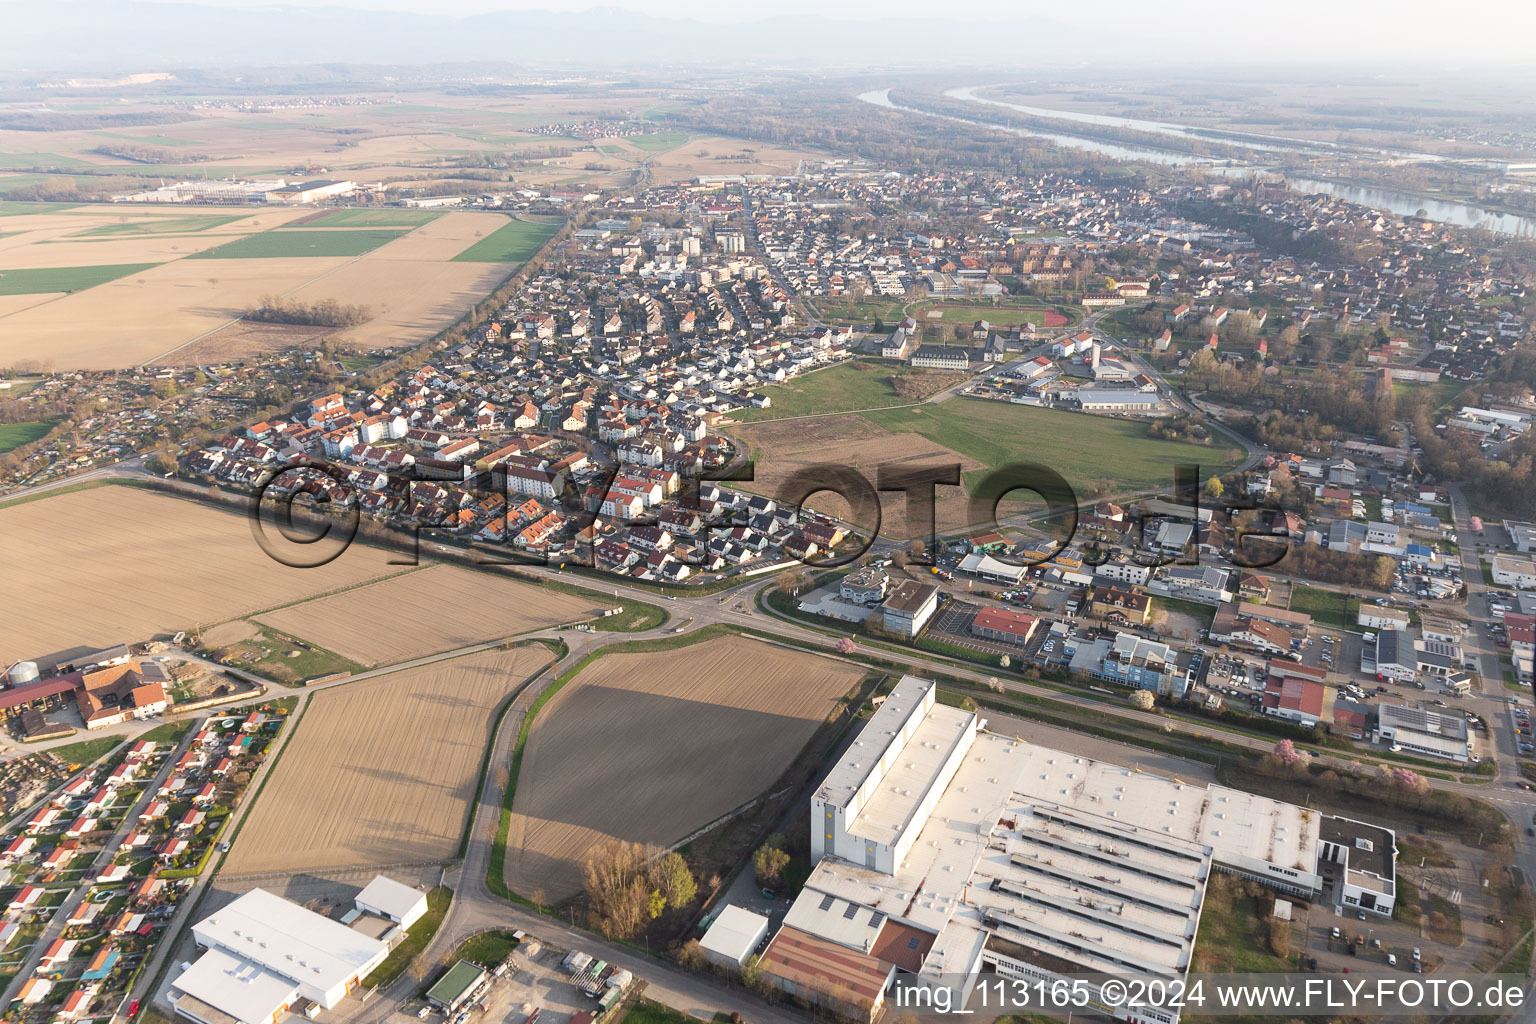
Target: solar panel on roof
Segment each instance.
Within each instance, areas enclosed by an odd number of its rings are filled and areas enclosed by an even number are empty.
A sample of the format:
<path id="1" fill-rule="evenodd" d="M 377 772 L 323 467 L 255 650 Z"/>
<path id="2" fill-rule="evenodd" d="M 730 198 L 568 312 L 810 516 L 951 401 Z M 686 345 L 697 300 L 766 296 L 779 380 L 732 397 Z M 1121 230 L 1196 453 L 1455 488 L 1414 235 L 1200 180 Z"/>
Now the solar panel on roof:
<path id="1" fill-rule="evenodd" d="M 850 920 L 854 918 L 859 908 L 858 905 L 850 903 L 843 915 L 845 918 Z"/>
<path id="2" fill-rule="evenodd" d="M 831 908 L 835 900 L 834 896 L 830 895 L 825 895 L 822 900 L 819 909 L 824 912 Z"/>

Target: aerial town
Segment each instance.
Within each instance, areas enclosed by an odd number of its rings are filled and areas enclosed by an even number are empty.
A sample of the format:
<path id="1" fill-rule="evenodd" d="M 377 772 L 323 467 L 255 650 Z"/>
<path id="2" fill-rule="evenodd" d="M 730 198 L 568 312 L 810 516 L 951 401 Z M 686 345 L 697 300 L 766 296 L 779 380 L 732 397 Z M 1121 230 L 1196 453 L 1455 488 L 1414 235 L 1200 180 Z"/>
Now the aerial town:
<path id="1" fill-rule="evenodd" d="M 1536 231 L 1527 114 L 1431 114 L 1433 96 L 1347 86 L 1379 119 L 1340 126 L 1311 78 L 1241 105 L 1194 78 L 1166 91 L 1133 75 L 1072 93 L 1065 77 L 974 87 L 979 71 L 818 80 L 715 69 L 671 79 L 277 60 L 262 73 L 100 71 L 70 59 L 0 81 L 0 523 L 10 587 L 0 634 L 0 1006 L 12 1024 L 629 1024 L 871 1022 L 946 1015 L 1176 1024 L 1184 1015 L 1246 1020 L 1274 998 L 1298 1019 L 1353 1020 L 1343 981 L 1390 979 L 1384 1019 L 1524 1019 L 1536 925 Z M 1240 977 L 1247 987 L 1203 1004 L 1206 982 Z M 1453 981 L 1478 994 L 1458 1010 L 1442 1000 Z M 296 24 L 329 25 L 319 7 L 295 6 Z"/>

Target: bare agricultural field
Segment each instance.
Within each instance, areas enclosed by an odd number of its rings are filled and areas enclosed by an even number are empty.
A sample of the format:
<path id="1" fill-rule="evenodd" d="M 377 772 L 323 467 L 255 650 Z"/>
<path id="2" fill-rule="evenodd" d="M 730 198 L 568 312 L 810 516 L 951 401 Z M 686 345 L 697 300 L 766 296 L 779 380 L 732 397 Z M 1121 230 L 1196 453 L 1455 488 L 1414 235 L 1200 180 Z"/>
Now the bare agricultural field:
<path id="1" fill-rule="evenodd" d="M 436 565 L 261 615 L 257 621 L 366 665 L 390 664 L 561 623 L 583 620 L 600 613 L 604 604 L 487 572 L 450 565 Z"/>
<path id="2" fill-rule="evenodd" d="M 764 792 L 784 772 L 844 696 L 856 687 L 864 672 L 854 665 L 733 635 L 667 651 L 609 654 L 590 663 L 543 707 L 528 736 L 515 793 L 506 854 L 505 879 L 513 891 L 526 895 L 542 890 L 552 901 L 572 894 L 580 889 L 580 865 L 588 850 L 612 838 L 669 846 Z"/>
<path id="3" fill-rule="evenodd" d="M 65 294 L 61 292 L 49 293 L 0 295 L 0 318 L 16 312 L 60 298 Z"/>
<path id="4" fill-rule="evenodd" d="M 499 213 L 451 212 L 418 227 L 403 237 L 381 247 L 371 255 L 370 260 L 438 261 L 449 260 L 480 239 L 493 233 L 507 222 L 507 218 Z"/>
<path id="5" fill-rule="evenodd" d="M 814 152 L 776 147 L 770 143 L 721 137 L 690 138 L 674 148 L 654 156 L 650 164 L 653 179 L 660 184 L 693 178 L 700 175 L 769 174 L 793 174 L 802 160 L 820 159 Z"/>
<path id="6" fill-rule="evenodd" d="M 120 236 L 91 239 L 43 239 L 12 249 L 0 249 L 0 266 L 7 270 L 59 267 L 92 266 L 167 262 L 226 243 L 239 235 L 156 235 Z M 14 237 L 0 243 L 17 241 Z"/>
<path id="7" fill-rule="evenodd" d="M 289 292 L 346 262 L 339 257 L 284 260 L 178 260 L 70 295 L 62 300 L 11 314 L 0 323 L 0 365 L 52 364 L 55 369 L 108 368 L 138 365 L 224 325 L 267 294 Z M 93 325 L 90 331 L 80 329 L 83 322 Z"/>
<path id="8" fill-rule="evenodd" d="M 495 651 L 445 661 L 327 690 L 314 696 L 274 770 L 224 869 L 227 875 L 425 863 L 455 855 L 478 781 L 479 769 L 492 736 L 497 706 L 553 659 L 548 649 L 537 646 Z"/>
<path id="9" fill-rule="evenodd" d="M 263 323 L 240 320 L 226 325 L 162 355 L 153 361 L 152 365 L 182 366 L 215 363 L 300 347 L 314 347 L 321 339 L 336 334 L 331 328 Z"/>
<path id="10" fill-rule="evenodd" d="M 0 508 L 0 553 L 10 594 L 26 594 L 25 600 L 8 600 L 0 624 L 0 662 L 39 657 L 82 646 L 102 647 L 238 617 L 397 572 L 385 551 L 357 543 L 326 566 L 297 570 L 274 561 L 258 546 L 246 517 L 187 500 L 123 486 L 102 486 Z"/>
<path id="11" fill-rule="evenodd" d="M 329 299 L 370 309 L 371 320 L 349 330 L 304 330 L 291 344 L 309 344 L 322 335 L 361 349 L 413 345 L 450 325 L 503 281 L 513 268 L 510 264 L 461 262 L 453 258 L 508 223 L 504 215 L 460 211 L 401 221 L 404 211 L 283 209 L 268 211 L 199 207 L 197 212 L 112 206 L 6 218 L 8 231 L 19 222 L 22 232 L 0 239 L 0 273 L 70 268 L 149 266 L 95 287 L 88 270 L 55 273 L 46 281 L 52 295 L 72 287 L 59 301 L 45 303 L 35 297 L 0 304 L 0 364 L 49 369 L 102 369 L 156 362 L 176 365 L 233 358 L 284 348 L 290 334 L 239 322 L 240 315 L 266 295 L 279 294 L 309 302 Z M 285 255 L 285 245 L 301 246 L 308 240 L 378 234 L 369 224 L 383 216 L 405 233 L 362 255 L 337 245 L 332 256 Z M 151 229 L 158 224 L 209 224 L 206 230 L 175 234 Z M 221 247 L 234 242 L 246 249 L 245 258 L 220 258 Z M 291 224 L 315 217 L 315 227 Z M 80 238 L 82 232 L 110 232 Z"/>
<path id="12" fill-rule="evenodd" d="M 201 642 L 209 649 L 236 645 L 260 636 L 260 629 L 254 624 L 245 620 L 232 620 L 202 631 Z"/>
<path id="13" fill-rule="evenodd" d="M 814 465 L 829 464 L 854 469 L 875 487 L 881 465 L 897 468 L 959 464 L 962 473 L 982 465 L 917 433 L 888 431 L 860 415 L 836 415 L 747 425 L 731 429 L 731 433 L 748 443 L 756 463 L 756 479 L 743 488 L 775 498 L 792 475 Z M 890 537 L 904 539 L 926 534 L 926 525 L 907 523 L 905 496 L 898 492 L 881 493 L 881 532 Z M 935 518 L 941 533 L 966 526 L 967 502 L 960 487 L 940 487 L 936 489 Z M 806 506 L 836 518 L 852 519 L 856 512 L 840 495 L 826 490 L 810 497 Z"/>
<path id="14" fill-rule="evenodd" d="M 432 335 L 452 324 L 477 302 L 496 288 L 512 270 L 511 264 L 483 264 L 395 259 L 382 256 L 387 246 L 364 258 L 350 263 L 292 292 L 290 298 L 308 303 L 330 298 L 344 304 L 365 305 L 373 315 L 366 323 L 344 330 L 323 332 L 352 347 L 364 349 L 407 345 Z"/>
<path id="15" fill-rule="evenodd" d="M 254 210 L 248 207 L 199 207 L 195 215 L 175 208 L 116 206 L 84 206 L 53 214 L 25 214 L 6 219 L 6 231 L 18 233 L 0 240 L 0 269 L 13 269 L 148 263 L 169 261 L 292 221 L 305 212 L 298 209 Z"/>

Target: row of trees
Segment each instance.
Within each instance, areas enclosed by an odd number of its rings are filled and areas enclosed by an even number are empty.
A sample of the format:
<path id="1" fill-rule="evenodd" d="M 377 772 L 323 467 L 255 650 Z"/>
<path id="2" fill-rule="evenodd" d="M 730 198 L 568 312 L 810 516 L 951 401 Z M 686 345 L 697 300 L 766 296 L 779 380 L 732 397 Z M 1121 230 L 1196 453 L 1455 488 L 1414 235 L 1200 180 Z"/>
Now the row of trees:
<path id="1" fill-rule="evenodd" d="M 97 147 L 92 151 L 98 154 L 145 164 L 181 164 L 207 161 L 212 158 L 207 154 L 199 152 L 182 152 L 169 149 L 125 143 L 109 143 Z"/>
<path id="2" fill-rule="evenodd" d="M 1455 828 L 1469 840 L 1477 836 L 1478 845 L 1505 846 L 1511 841 L 1510 824 L 1497 808 L 1483 800 L 1431 787 L 1421 774 L 1407 767 L 1393 766 L 1374 774 L 1335 770 L 1318 766 L 1283 740 L 1270 755 L 1243 763 L 1242 769 L 1262 777 L 1284 781 L 1290 788 L 1299 785 L 1321 795 L 1317 802 L 1327 806 L 1327 794 L 1335 794 L 1353 802 L 1377 804 L 1436 819 Z"/>
<path id="3" fill-rule="evenodd" d="M 333 328 L 345 328 L 366 322 L 371 316 L 370 308 L 362 305 L 340 303 L 332 299 L 325 299 L 312 303 L 295 302 L 276 295 L 263 296 L 256 306 L 247 309 L 243 315 L 245 320 L 256 322 Z"/>

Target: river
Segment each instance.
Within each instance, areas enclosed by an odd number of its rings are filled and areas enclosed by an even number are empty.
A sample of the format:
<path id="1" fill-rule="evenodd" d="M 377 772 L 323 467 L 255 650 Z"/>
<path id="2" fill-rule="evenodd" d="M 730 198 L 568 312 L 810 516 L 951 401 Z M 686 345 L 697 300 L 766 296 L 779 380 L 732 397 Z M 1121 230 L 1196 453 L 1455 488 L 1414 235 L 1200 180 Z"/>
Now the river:
<path id="1" fill-rule="evenodd" d="M 1149 148 L 1119 145 L 1062 133 L 1051 133 L 995 124 L 984 121 L 925 111 L 896 104 L 890 100 L 890 89 L 879 89 L 860 94 L 859 100 L 889 109 L 939 118 L 1007 132 L 1022 136 L 1042 138 L 1066 147 L 1098 153 L 1115 159 L 1150 162 L 1166 165 L 1212 165 L 1211 158 Z"/>
<path id="2" fill-rule="evenodd" d="M 1430 221 L 1464 227 L 1474 227 L 1521 237 L 1536 237 L 1536 217 L 1500 213 L 1470 203 L 1430 197 L 1393 189 L 1287 176 L 1288 186 L 1298 191 L 1323 193 L 1402 216 L 1414 216 L 1422 209 Z M 1042 138 L 1070 148 L 1096 153 L 1116 159 L 1149 162 L 1167 166 L 1203 167 L 1210 173 L 1242 177 L 1255 172 L 1283 173 L 1278 168 L 1238 165 L 1231 162 L 1145 147 L 1119 145 L 1065 133 L 1042 132 L 910 108 L 891 101 L 889 88 L 860 93 L 858 99 L 881 107 L 1000 130 L 1023 136 Z M 1188 126 L 1105 115 L 1036 108 L 976 97 L 976 87 L 947 91 L 947 97 L 1010 108 L 1036 116 L 1051 117 L 1087 124 L 1120 127 L 1183 138 L 1198 138 L 1272 152 L 1296 152 L 1294 147 L 1241 142 L 1192 134 Z"/>

